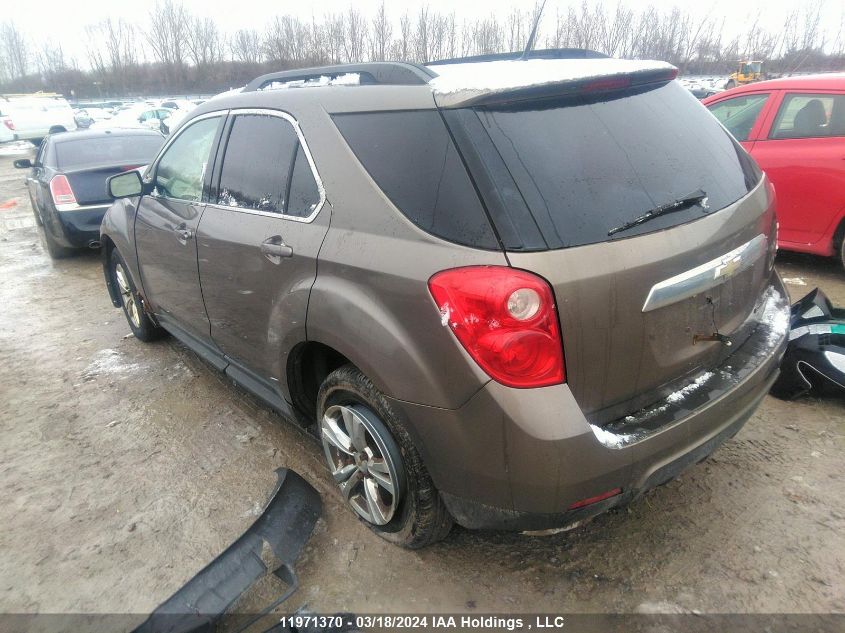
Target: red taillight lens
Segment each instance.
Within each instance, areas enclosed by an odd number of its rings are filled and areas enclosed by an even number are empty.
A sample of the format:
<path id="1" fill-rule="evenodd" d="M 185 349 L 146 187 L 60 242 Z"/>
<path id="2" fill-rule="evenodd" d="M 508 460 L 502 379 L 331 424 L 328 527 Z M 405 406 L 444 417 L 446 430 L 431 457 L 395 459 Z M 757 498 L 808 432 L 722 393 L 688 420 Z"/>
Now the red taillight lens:
<path id="1" fill-rule="evenodd" d="M 50 189 L 53 200 L 56 205 L 63 205 L 76 203 L 76 198 L 65 175 L 57 175 L 52 178 L 50 182 Z"/>
<path id="2" fill-rule="evenodd" d="M 13 131 L 16 129 L 12 120 L 7 118 L 8 119 L 2 119 L 4 124 L 9 130 Z"/>
<path id="3" fill-rule="evenodd" d="M 565 382 L 563 349 L 552 289 L 544 279 L 527 272 L 499 266 L 480 266 L 452 269 L 435 274 L 429 281 L 429 289 L 440 311 L 444 326 L 448 325 L 466 350 L 485 372 L 495 380 L 507 386 L 522 388 L 542 387 Z"/>

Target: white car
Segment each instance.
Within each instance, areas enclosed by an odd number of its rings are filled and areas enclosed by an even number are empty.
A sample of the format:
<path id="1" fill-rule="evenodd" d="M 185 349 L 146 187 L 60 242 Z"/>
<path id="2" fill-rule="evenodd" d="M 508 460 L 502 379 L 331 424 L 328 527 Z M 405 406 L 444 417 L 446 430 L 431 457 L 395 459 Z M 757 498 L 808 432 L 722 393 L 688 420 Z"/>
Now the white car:
<path id="1" fill-rule="evenodd" d="M 13 127 L 13 134 L 20 140 L 28 140 L 40 145 L 41 140 L 49 134 L 53 133 L 76 130 L 77 126 L 72 108 L 64 98 L 54 94 L 37 93 L 29 95 L 0 95 L 0 119 L 9 121 Z M 6 123 L 5 128 L 10 124 Z"/>
<path id="2" fill-rule="evenodd" d="M 143 128 L 158 130 L 166 134 L 184 118 L 186 111 L 162 107 L 150 107 L 145 104 L 135 104 L 127 108 L 120 110 L 109 120 L 95 121 L 90 125 L 90 129 Z"/>
<path id="3" fill-rule="evenodd" d="M 13 130 L 14 125 L 9 117 L 0 116 L 0 143 L 4 143 L 16 140 L 15 134 Z"/>

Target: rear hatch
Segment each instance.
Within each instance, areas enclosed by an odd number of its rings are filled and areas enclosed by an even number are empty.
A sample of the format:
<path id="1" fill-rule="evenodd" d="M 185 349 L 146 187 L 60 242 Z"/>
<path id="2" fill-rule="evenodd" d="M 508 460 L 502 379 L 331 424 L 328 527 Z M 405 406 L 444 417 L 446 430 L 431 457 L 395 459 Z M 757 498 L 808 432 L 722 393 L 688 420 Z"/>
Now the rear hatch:
<path id="1" fill-rule="evenodd" d="M 691 94 L 664 74 L 663 80 L 566 82 L 558 95 L 547 85 L 538 96 L 511 91 L 504 99 L 476 99 L 468 108 L 451 102 L 442 110 L 477 184 L 512 265 L 544 276 L 553 286 L 560 314 L 568 382 L 578 403 L 593 422 L 606 423 L 656 402 L 698 372 L 717 365 L 748 335 L 742 327 L 766 288 L 770 276 L 775 230 L 771 193 L 759 169 L 736 142 Z M 661 207 L 670 212 L 621 230 L 629 222 Z"/>

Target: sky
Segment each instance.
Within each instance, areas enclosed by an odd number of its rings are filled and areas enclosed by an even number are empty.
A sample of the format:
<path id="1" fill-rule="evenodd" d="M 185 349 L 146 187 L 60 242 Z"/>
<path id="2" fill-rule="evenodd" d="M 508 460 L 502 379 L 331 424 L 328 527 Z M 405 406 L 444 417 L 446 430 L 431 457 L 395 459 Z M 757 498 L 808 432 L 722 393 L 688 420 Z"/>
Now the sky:
<path id="1" fill-rule="evenodd" d="M 86 67 L 85 26 L 110 16 L 145 26 L 151 9 L 155 6 L 154 0 L 39 0 L 36 11 L 32 10 L 21 0 L 12 0 L 13 4 L 4 11 L 3 20 L 10 19 L 33 40 L 37 48 L 46 35 L 54 43 L 60 43 L 66 55 L 77 58 L 81 66 Z M 652 6 L 665 12 L 676 6 L 694 14 L 726 18 L 726 39 L 739 34 L 753 21 L 757 20 L 768 30 L 779 30 L 789 12 L 802 5 L 817 1 L 823 4 L 823 20 L 829 39 L 833 39 L 843 24 L 845 0 L 714 0 L 694 3 L 675 0 L 621 0 L 622 4 L 638 11 Z M 183 4 L 194 14 L 213 17 L 224 30 L 232 32 L 242 28 L 255 28 L 262 31 L 274 15 L 292 14 L 304 18 L 346 11 L 350 8 L 351 0 L 313 0 L 309 2 L 290 0 L 237 0 L 183 0 Z M 454 12 L 459 22 L 464 18 L 476 18 L 494 14 L 504 17 L 514 6 L 531 11 L 535 0 L 485 0 L 481 2 L 457 2 L 453 0 L 387 0 L 386 5 L 388 15 L 395 21 L 407 10 L 413 12 L 425 4 L 433 11 L 446 14 Z M 545 11 L 546 25 L 552 25 L 557 9 L 565 13 L 567 6 L 580 6 L 582 0 L 548 0 Z M 382 0 L 354 0 L 354 7 L 367 16 L 372 16 Z M 606 7 L 615 7 L 617 0 L 604 0 Z M 589 5 L 597 0 L 588 0 Z"/>

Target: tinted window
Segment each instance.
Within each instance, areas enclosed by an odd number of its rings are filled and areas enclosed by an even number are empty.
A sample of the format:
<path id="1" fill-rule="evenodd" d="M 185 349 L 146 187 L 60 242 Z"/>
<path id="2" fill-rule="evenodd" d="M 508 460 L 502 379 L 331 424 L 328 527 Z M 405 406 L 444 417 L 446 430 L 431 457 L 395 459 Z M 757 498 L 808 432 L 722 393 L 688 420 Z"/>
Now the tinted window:
<path id="1" fill-rule="evenodd" d="M 165 152 L 158 164 L 156 175 L 156 193 L 162 196 L 189 201 L 198 201 L 202 198 L 203 181 L 210 152 L 220 119 L 215 117 L 196 121 L 179 134 Z"/>
<path id="2" fill-rule="evenodd" d="M 509 169 L 548 246 L 554 248 L 607 241 L 609 231 L 653 209 L 702 189 L 708 197 L 707 209 L 696 204 L 613 236 L 621 238 L 671 227 L 722 209 L 741 198 L 759 181 L 760 173 L 744 152 L 698 101 L 675 81 L 662 86 L 610 97 L 576 98 L 530 106 L 496 109 L 476 109 L 477 115 Z"/>
<path id="3" fill-rule="evenodd" d="M 336 115 L 334 120 L 349 145 L 366 170 L 395 206 L 413 222 L 426 231 L 454 242 L 484 248 L 496 248 L 498 244 L 483 208 L 439 113 L 434 110 Z"/>
<path id="4" fill-rule="evenodd" d="M 163 142 L 163 137 L 148 135 L 118 136 L 110 135 L 96 138 L 84 138 L 57 142 L 55 149 L 59 169 L 66 170 L 102 165 L 139 166 L 151 162 L 155 157 Z"/>
<path id="5" fill-rule="evenodd" d="M 735 97 L 721 101 L 708 107 L 713 115 L 729 130 L 738 141 L 746 141 L 752 129 L 769 96 L 768 94 L 755 94 Z"/>
<path id="6" fill-rule="evenodd" d="M 320 195 L 318 187 L 309 163 L 301 145 L 297 149 L 291 180 L 290 193 L 288 197 L 288 206 L 286 214 L 298 217 L 308 217 L 315 211 L 320 201 Z"/>
<path id="7" fill-rule="evenodd" d="M 234 121 L 228 141 L 220 179 L 218 203 L 227 206 L 251 209 L 269 212 L 284 213 L 291 167 L 299 144 L 297 136 L 289 121 L 276 116 L 251 114 L 237 116 Z"/>
<path id="8" fill-rule="evenodd" d="M 769 138 L 803 138 L 833 136 L 845 136 L 845 95 L 821 94 L 787 94 L 780 107 Z"/>

